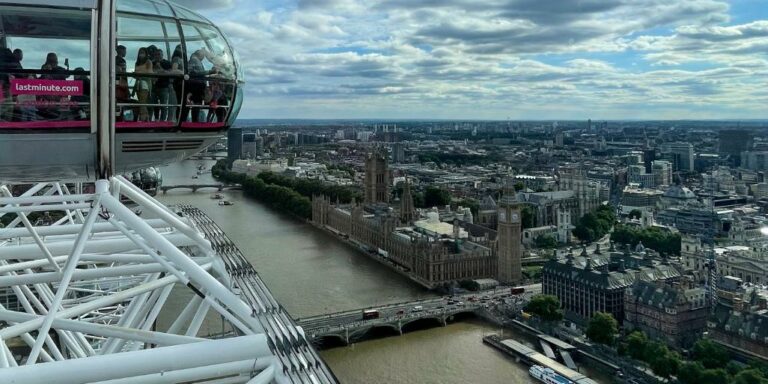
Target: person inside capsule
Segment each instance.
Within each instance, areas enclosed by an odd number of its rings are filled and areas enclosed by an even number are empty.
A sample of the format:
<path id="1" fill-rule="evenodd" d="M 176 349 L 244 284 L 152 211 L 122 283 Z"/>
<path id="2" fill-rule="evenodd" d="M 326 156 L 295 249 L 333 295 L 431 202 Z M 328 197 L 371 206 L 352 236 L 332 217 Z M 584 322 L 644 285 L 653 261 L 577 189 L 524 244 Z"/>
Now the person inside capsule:
<path id="1" fill-rule="evenodd" d="M 211 62 L 211 56 L 206 48 L 202 48 L 195 51 L 190 57 L 188 64 L 188 68 L 190 80 L 187 83 L 189 91 L 187 95 L 188 104 L 194 105 L 191 109 L 193 123 L 194 122 L 206 121 L 201 118 L 201 105 L 205 104 L 206 92 L 211 90 L 207 88 L 206 76 L 216 74 L 217 72 L 215 67 L 210 70 L 206 70 L 201 60 L 208 58 Z"/>
<path id="2" fill-rule="evenodd" d="M 137 121 L 149 121 L 149 111 L 148 106 L 151 87 L 151 82 L 149 78 L 143 77 L 137 77 L 131 96 L 137 96 L 139 107 L 139 115 Z M 148 48 L 141 47 L 138 52 L 134 72 L 138 74 L 149 74 L 153 73 L 153 65 L 148 55 Z"/>

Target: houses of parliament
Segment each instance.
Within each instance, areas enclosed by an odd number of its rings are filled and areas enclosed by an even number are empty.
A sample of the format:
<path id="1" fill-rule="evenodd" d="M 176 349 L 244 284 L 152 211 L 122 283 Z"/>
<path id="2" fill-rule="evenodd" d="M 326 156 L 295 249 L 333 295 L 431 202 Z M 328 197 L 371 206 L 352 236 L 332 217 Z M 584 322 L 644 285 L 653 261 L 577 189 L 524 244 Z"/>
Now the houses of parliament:
<path id="1" fill-rule="evenodd" d="M 332 202 L 325 196 L 314 196 L 312 203 L 312 223 L 345 239 L 364 251 L 377 255 L 381 260 L 423 286 L 432 289 L 466 280 L 493 279 L 505 284 L 516 284 L 522 281 L 521 212 L 512 183 L 505 183 L 503 195 L 498 204 L 495 217 L 496 229 L 473 224 L 470 209 L 441 211 L 436 208 L 417 211 L 414 204 L 409 181 L 407 177 L 398 204 L 390 204 L 390 176 L 386 152 L 372 151 L 365 158 L 364 201 L 341 204 Z"/>

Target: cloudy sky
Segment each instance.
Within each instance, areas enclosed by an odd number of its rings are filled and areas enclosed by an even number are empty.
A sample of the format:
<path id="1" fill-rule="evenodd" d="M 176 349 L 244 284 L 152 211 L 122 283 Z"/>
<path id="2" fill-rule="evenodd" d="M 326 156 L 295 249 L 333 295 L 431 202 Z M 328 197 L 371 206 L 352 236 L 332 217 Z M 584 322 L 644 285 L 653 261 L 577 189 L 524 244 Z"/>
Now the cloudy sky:
<path id="1" fill-rule="evenodd" d="M 200 11 L 219 25 L 236 45 L 247 74 L 246 103 L 240 116 L 248 118 L 378 118 L 539 119 L 645 119 L 768 118 L 768 4 L 763 0 L 270 0 L 178 0 Z"/>

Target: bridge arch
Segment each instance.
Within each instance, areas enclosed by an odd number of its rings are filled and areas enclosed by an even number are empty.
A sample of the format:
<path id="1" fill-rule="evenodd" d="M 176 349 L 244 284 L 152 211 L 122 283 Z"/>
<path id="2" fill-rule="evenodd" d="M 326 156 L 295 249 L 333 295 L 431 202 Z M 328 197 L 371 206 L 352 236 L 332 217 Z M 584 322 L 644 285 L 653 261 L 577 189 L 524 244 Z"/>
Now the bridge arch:
<path id="1" fill-rule="evenodd" d="M 381 323 L 362 329 L 350 333 L 350 342 L 355 341 L 376 339 L 400 335 L 400 328 L 397 324 L 385 323 Z"/>
<path id="2" fill-rule="evenodd" d="M 401 328 L 403 333 L 419 330 L 427 329 L 436 327 L 444 325 L 442 317 L 438 316 L 432 316 L 426 317 L 413 319 L 403 323 Z"/>
<path id="3" fill-rule="evenodd" d="M 343 335 L 333 334 L 328 334 L 326 335 L 319 335 L 314 338 L 313 342 L 317 348 L 322 349 L 328 349 L 338 347 L 343 347 L 348 345 L 347 341 Z"/>
<path id="4" fill-rule="evenodd" d="M 474 311 L 466 310 L 468 311 L 463 311 L 447 315 L 446 314 L 445 320 L 446 318 L 446 323 L 453 323 L 462 321 L 468 319 L 473 319 L 478 317 Z"/>

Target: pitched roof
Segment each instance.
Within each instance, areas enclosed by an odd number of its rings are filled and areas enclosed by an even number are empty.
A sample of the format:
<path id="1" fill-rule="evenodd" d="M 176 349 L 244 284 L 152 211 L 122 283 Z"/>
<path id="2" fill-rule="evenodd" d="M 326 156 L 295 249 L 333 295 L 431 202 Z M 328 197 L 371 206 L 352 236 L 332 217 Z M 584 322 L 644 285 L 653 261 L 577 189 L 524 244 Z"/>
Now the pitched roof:
<path id="1" fill-rule="evenodd" d="M 486 195 L 482 200 L 480 204 L 480 210 L 496 210 L 498 207 L 495 201 L 490 195 Z"/>

